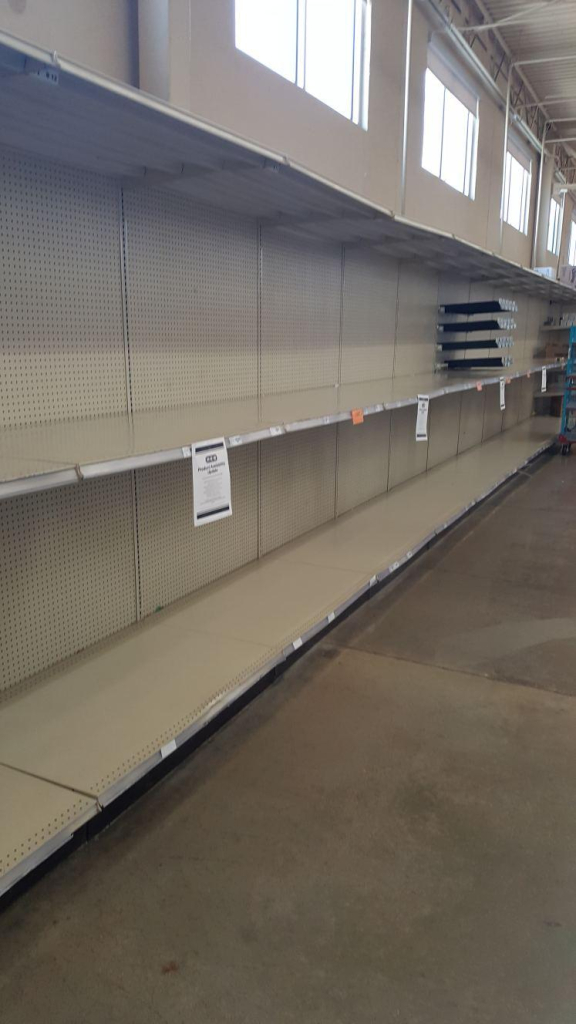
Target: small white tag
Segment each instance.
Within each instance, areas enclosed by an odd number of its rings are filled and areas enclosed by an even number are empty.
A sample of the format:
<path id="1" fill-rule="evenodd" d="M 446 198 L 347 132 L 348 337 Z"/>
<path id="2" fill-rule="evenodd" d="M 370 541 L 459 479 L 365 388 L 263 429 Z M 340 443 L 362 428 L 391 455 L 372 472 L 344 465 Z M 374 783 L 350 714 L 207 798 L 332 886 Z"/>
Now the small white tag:
<path id="1" fill-rule="evenodd" d="M 377 576 L 372 576 L 370 580 L 370 585 L 371 587 L 375 585 L 377 582 Z"/>
<path id="2" fill-rule="evenodd" d="M 190 458 L 192 454 L 192 451 L 191 446 L 183 446 L 182 449 L 182 454 L 184 458 Z"/>
<path id="3" fill-rule="evenodd" d="M 323 419 L 323 421 L 325 425 L 329 425 L 330 423 L 330 416 L 324 416 Z"/>
<path id="4" fill-rule="evenodd" d="M 301 647 L 303 643 L 302 638 L 299 638 L 293 641 L 293 650 L 297 650 Z"/>
<path id="5" fill-rule="evenodd" d="M 390 568 L 390 572 L 394 572 L 395 571 L 399 568 L 400 564 L 400 562 L 396 561 L 398 562 L 393 563 Z"/>
<path id="6" fill-rule="evenodd" d="M 177 746 L 176 740 L 174 739 L 161 747 L 160 752 L 162 759 L 166 758 L 168 756 L 176 750 Z"/>
<path id="7" fill-rule="evenodd" d="M 505 409 L 505 391 L 506 383 L 505 378 L 500 378 L 499 384 L 500 402 L 500 409 L 503 410 Z"/>
<path id="8" fill-rule="evenodd" d="M 425 395 L 418 395 L 417 415 L 416 424 L 416 432 L 415 437 L 417 442 L 428 440 L 427 427 L 429 407 L 429 396 Z"/>
<path id="9" fill-rule="evenodd" d="M 270 436 L 277 436 L 281 435 L 284 431 L 283 427 L 279 426 L 269 427 L 270 431 Z"/>
<path id="10" fill-rule="evenodd" d="M 547 388 L 547 369 L 545 366 L 542 370 L 541 389 L 542 392 L 546 392 Z"/>
<path id="11" fill-rule="evenodd" d="M 335 614 L 334 612 L 330 612 L 327 617 L 327 619 L 328 623 L 332 623 L 335 619 Z"/>
<path id="12" fill-rule="evenodd" d="M 239 434 L 228 438 L 229 447 L 234 447 L 240 445 L 242 442 L 242 438 Z"/>

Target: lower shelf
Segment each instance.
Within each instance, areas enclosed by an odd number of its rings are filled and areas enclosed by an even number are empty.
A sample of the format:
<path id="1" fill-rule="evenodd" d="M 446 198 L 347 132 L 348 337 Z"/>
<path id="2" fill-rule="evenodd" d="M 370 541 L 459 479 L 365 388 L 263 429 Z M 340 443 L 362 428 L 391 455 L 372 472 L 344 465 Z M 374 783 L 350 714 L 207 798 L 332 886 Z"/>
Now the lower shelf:
<path id="1" fill-rule="evenodd" d="M 0 820 L 9 826 L 0 830 L 0 894 L 16 877 L 15 851 L 21 851 L 20 874 L 52 852 L 51 822 L 59 821 L 58 834 L 69 835 L 82 819 L 109 803 L 313 635 L 325 627 L 364 592 L 395 571 L 427 543 L 553 441 L 559 425 L 554 418 L 540 417 L 531 419 L 325 525 L 235 573 L 19 687 L 1 705 L 0 718 Z"/>

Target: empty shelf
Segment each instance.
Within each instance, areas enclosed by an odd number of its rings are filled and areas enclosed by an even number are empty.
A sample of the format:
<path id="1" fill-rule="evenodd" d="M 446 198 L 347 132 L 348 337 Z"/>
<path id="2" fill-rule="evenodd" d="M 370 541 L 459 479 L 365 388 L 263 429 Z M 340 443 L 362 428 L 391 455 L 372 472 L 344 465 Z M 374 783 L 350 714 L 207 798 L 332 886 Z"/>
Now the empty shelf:
<path id="1" fill-rule="evenodd" d="M 430 540 L 552 442 L 558 427 L 556 418 L 533 418 L 514 428 L 346 514 L 75 657 L 8 694 L 0 714 L 0 747 L 4 764 L 39 777 L 31 782 L 22 775 L 3 799 L 10 822 L 2 841 L 25 855 L 35 833 L 41 844 L 56 817 L 55 806 L 61 800 L 64 825 L 70 829 L 74 814 L 92 814 L 95 800 L 104 806 L 329 622 L 360 595 L 395 570 Z M 17 793 L 28 784 L 38 789 L 30 794 L 34 815 Z M 67 789 L 46 786 L 49 781 Z M 66 790 L 82 791 L 83 798 Z"/>
<path id="2" fill-rule="evenodd" d="M 0 430 L 0 498 L 5 498 L 189 457 L 191 443 L 224 435 L 229 447 L 250 443 L 285 433 L 312 428 L 349 419 L 353 409 L 362 409 L 365 415 L 416 403 L 418 394 L 427 394 L 432 398 L 453 392 L 497 383 L 498 375 L 487 370 L 461 373 L 441 372 L 360 382 L 207 405 L 184 406 L 173 409 L 99 417 Z M 557 363 L 529 362 L 515 365 L 508 370 L 507 378 L 512 379 L 541 371 L 543 366 L 556 367 Z"/>
<path id="3" fill-rule="evenodd" d="M 0 765 L 0 896 L 25 874 L 65 843 L 78 828 L 97 813 L 98 807 L 95 799 Z"/>

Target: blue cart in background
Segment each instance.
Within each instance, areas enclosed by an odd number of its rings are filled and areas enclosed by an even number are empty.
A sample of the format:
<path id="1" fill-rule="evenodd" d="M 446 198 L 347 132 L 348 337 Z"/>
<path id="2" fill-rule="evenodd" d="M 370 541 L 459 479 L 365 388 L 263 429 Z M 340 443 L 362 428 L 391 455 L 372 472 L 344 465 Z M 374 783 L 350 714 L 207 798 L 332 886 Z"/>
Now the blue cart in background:
<path id="1" fill-rule="evenodd" d="M 565 388 L 562 406 L 561 423 L 559 438 L 562 455 L 569 455 L 572 443 L 576 440 L 576 327 L 572 327 L 569 336 L 568 357 L 566 368 Z"/>

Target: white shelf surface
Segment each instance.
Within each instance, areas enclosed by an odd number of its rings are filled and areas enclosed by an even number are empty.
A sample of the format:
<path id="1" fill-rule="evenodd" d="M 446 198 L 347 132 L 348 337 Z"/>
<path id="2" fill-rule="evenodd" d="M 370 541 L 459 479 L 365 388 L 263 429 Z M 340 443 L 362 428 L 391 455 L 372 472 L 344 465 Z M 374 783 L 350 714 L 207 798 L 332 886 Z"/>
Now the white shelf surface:
<path id="1" fill-rule="evenodd" d="M 535 417 L 314 531 L 56 667 L 37 679 L 17 686 L 0 707 L 0 748 L 4 764 L 61 787 L 64 820 L 78 811 L 77 793 L 72 803 L 68 789 L 84 794 L 89 803 L 79 808 L 87 814 L 95 802 L 106 805 L 303 643 L 335 618 L 361 594 L 396 570 L 434 537 L 551 443 L 559 427 L 556 418 Z M 40 787 L 27 796 L 34 808 L 22 804 L 22 777 L 14 772 L 13 788 L 8 777 L 2 791 L 2 820 L 10 825 L 0 831 L 0 860 L 20 842 L 23 848 L 55 813 Z"/>
<path id="2" fill-rule="evenodd" d="M 575 301 L 576 290 L 451 234 L 413 222 L 366 200 L 297 164 L 283 154 L 269 151 L 122 82 L 115 81 L 41 48 L 0 31 L 0 134 L 4 144 L 37 155 L 119 178 L 130 188 L 157 187 L 263 220 L 288 231 L 338 242 L 363 243 L 399 258 L 417 259 L 436 268 L 471 276 L 476 280 L 498 280 L 499 285 L 565 301 Z"/>
<path id="3" fill-rule="evenodd" d="M 353 409 L 362 409 L 365 415 L 416 403 L 418 394 L 427 394 L 432 398 L 442 395 L 497 383 L 501 376 L 512 379 L 541 371 L 543 367 L 556 368 L 559 363 L 535 361 L 496 371 L 458 373 L 442 372 L 361 382 L 208 405 L 185 406 L 174 409 L 137 413 L 130 417 L 126 414 L 0 430 L 0 499 L 75 483 L 80 481 L 190 457 L 189 446 L 194 442 L 224 436 L 229 448 L 290 432 L 313 428 L 349 419 Z"/>

